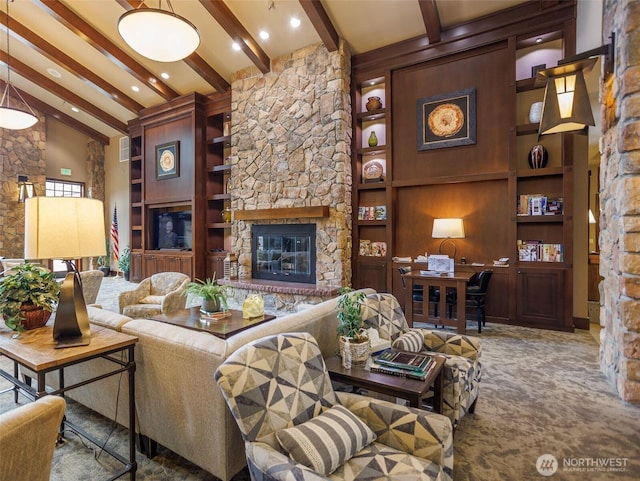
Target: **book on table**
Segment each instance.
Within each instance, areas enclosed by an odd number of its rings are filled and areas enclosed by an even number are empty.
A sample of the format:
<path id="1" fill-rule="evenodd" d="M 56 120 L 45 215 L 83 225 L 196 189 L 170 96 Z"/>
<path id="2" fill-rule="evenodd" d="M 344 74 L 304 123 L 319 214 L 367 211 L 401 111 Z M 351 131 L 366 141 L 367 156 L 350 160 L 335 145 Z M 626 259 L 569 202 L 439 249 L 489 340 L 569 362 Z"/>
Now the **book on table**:
<path id="1" fill-rule="evenodd" d="M 432 356 L 422 353 L 417 353 L 398 350 L 393 348 L 388 348 L 376 357 L 374 361 L 376 364 L 396 369 L 400 369 L 424 375 L 433 361 Z"/>
<path id="2" fill-rule="evenodd" d="M 425 371 L 416 371 L 407 369 L 397 368 L 381 364 L 377 364 L 374 360 L 371 364 L 369 368 L 371 372 L 375 372 L 392 375 L 405 378 L 423 381 L 428 377 L 431 368 L 435 364 L 431 364 Z"/>

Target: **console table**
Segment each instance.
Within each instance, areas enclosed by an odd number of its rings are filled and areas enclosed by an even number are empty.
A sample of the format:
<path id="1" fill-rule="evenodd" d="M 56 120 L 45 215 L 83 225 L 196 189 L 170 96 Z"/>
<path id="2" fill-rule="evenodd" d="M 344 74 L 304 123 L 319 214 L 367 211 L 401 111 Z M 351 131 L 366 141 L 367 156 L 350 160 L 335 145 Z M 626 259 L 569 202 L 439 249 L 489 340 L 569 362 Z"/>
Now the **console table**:
<path id="1" fill-rule="evenodd" d="M 408 301 L 405 306 L 407 322 L 411 328 L 414 321 L 457 327 L 457 333 L 466 334 L 466 285 L 473 275 L 473 272 L 462 272 L 444 273 L 440 275 L 430 275 L 422 274 L 418 271 L 413 271 L 403 275 L 407 282 Z M 448 287 L 457 289 L 456 318 L 447 318 L 446 291 Z M 440 316 L 436 317 L 429 314 L 429 287 L 434 287 L 440 290 L 440 295 L 438 309 Z M 423 285 L 422 313 L 416 315 L 413 311 L 413 285 Z"/>
<path id="2" fill-rule="evenodd" d="M 114 480 L 129 472 L 131 481 L 135 481 L 137 466 L 135 455 L 135 387 L 134 375 L 135 369 L 134 348 L 138 338 L 109 329 L 91 326 L 91 341 L 88 346 L 84 346 L 56 349 L 53 337 L 53 327 L 49 325 L 41 328 L 23 332 L 19 334 L 0 325 L 0 353 L 13 361 L 14 368 L 12 374 L 0 369 L 0 375 L 12 384 L 16 403 L 19 392 L 34 400 L 46 395 L 63 395 L 68 391 L 126 371 L 128 375 L 129 399 L 129 459 L 107 447 L 65 417 L 61 429 L 63 435 L 65 429 L 75 432 L 101 448 L 125 466 L 108 480 Z M 115 364 L 114 370 L 69 386 L 65 386 L 64 377 L 64 368 L 89 361 L 100 357 Z M 22 382 L 19 378 L 19 366 L 36 373 L 37 387 L 31 387 L 30 382 Z M 46 388 L 46 373 L 58 371 L 59 381 L 59 388 L 55 390 Z M 125 356 L 114 356 L 118 353 L 127 353 L 127 360 L 121 359 Z"/>

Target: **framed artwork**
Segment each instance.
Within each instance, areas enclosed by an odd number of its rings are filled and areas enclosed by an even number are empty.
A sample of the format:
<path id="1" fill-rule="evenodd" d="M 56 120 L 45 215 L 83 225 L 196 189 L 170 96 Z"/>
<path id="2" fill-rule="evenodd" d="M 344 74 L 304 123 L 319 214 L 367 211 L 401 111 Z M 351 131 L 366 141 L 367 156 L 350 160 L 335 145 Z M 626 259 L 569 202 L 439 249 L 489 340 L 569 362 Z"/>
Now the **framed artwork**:
<path id="1" fill-rule="evenodd" d="M 420 151 L 472 144 L 476 144 L 476 88 L 472 88 L 455 92 L 417 99 L 417 149 Z"/>
<path id="2" fill-rule="evenodd" d="M 179 141 L 174 141 L 156 146 L 156 180 L 162 180 L 172 178 L 179 177 L 180 173 L 179 166 Z"/>

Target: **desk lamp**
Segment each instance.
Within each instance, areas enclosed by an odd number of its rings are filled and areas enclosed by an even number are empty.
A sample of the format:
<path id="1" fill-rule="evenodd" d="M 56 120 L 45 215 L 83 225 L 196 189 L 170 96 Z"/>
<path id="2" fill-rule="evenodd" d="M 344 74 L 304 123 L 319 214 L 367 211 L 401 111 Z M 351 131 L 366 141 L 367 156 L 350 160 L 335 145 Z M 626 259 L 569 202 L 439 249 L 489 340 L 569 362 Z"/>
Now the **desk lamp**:
<path id="1" fill-rule="evenodd" d="M 454 238 L 464 238 L 465 236 L 463 220 L 459 218 L 442 218 L 440 219 L 434 219 L 432 234 L 432 238 L 440 238 L 444 239 L 441 243 L 438 250 L 439 254 L 442 254 L 443 247 L 445 243 L 450 243 L 453 247 L 453 257 L 455 260 L 456 251 L 456 247 L 454 243 L 451 239 Z"/>
<path id="2" fill-rule="evenodd" d="M 53 330 L 53 335 L 57 348 L 88 345 L 91 335 L 86 307 L 82 291 L 81 279 L 73 259 L 106 255 L 103 203 L 98 200 L 86 198 L 54 197 L 36 197 L 25 200 L 25 259 L 60 259 L 65 262 L 68 272 L 62 284 Z"/>

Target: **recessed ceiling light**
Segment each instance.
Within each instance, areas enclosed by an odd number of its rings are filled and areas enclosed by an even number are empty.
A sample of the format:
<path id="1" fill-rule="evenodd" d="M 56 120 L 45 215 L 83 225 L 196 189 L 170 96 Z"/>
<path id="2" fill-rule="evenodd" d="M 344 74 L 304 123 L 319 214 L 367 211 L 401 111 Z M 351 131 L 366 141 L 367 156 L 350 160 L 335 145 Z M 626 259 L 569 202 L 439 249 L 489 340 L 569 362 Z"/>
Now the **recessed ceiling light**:
<path id="1" fill-rule="evenodd" d="M 269 38 L 269 33 L 266 31 L 263 30 L 259 32 L 259 35 L 261 39 L 266 40 Z"/>
<path id="2" fill-rule="evenodd" d="M 233 50 L 238 51 L 242 50 L 241 49 L 240 45 L 236 42 L 233 42 L 232 46 Z"/>
<path id="3" fill-rule="evenodd" d="M 77 107 L 73 106 L 72 105 L 71 110 L 74 112 L 79 113 L 80 111 Z"/>
<path id="4" fill-rule="evenodd" d="M 170 78 L 170 75 L 168 73 L 164 72 L 163 72 L 160 74 L 162 78 L 166 80 Z"/>
<path id="5" fill-rule="evenodd" d="M 540 37 L 539 37 L 535 39 L 536 43 L 541 43 L 543 39 Z"/>
<path id="6" fill-rule="evenodd" d="M 301 20 L 295 17 L 292 17 L 290 20 L 290 26 L 293 28 L 298 28 L 301 24 Z"/>
<path id="7" fill-rule="evenodd" d="M 48 68 L 47 71 L 49 74 L 51 76 L 55 78 L 61 78 L 62 76 L 62 74 L 60 72 L 53 68 Z"/>
<path id="8" fill-rule="evenodd" d="M 137 92 L 141 91 L 140 90 L 138 86 L 135 85 L 131 87 L 132 91 Z"/>

